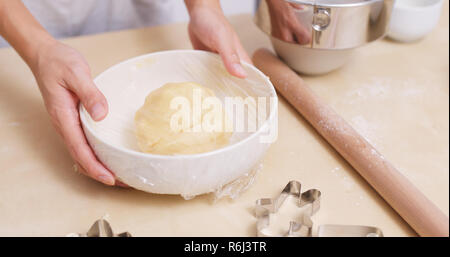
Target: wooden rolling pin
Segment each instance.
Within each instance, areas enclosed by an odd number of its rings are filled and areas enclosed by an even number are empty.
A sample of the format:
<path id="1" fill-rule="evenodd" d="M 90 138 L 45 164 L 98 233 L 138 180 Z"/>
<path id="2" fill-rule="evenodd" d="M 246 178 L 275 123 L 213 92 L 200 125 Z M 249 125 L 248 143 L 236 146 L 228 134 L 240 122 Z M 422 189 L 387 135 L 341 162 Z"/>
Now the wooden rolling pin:
<path id="1" fill-rule="evenodd" d="M 268 76 L 275 87 L 291 105 L 295 107 L 302 115 L 360 174 L 420 236 L 449 236 L 449 219 L 436 206 L 373 147 L 365 138 L 360 135 L 341 117 L 330 107 L 320 100 L 299 76 L 267 49 L 260 49 L 255 52 L 253 59 L 255 66 Z"/>

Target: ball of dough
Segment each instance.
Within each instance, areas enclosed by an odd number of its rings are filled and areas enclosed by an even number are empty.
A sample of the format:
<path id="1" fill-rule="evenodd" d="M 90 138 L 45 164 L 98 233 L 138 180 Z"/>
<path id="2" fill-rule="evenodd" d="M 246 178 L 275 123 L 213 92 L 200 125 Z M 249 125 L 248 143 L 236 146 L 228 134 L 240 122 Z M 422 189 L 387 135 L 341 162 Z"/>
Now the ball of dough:
<path id="1" fill-rule="evenodd" d="M 196 83 L 186 82 L 184 83 L 168 83 L 150 93 L 146 98 L 144 105 L 136 112 L 135 121 L 137 139 L 139 148 L 142 152 L 165 155 L 188 154 L 193 154 L 211 151 L 228 145 L 232 132 L 226 128 L 226 116 L 223 110 L 222 104 L 215 95 L 213 91 Z M 212 108 L 201 108 L 192 101 L 196 97 L 204 104 L 206 98 L 217 99 L 216 107 L 219 107 L 220 111 L 212 112 Z M 208 118 L 220 122 L 215 125 L 220 125 L 222 129 L 210 130 L 202 128 L 202 124 Z M 183 123 L 181 115 L 189 114 L 187 122 Z M 174 125 L 178 126 L 174 130 Z M 180 101 L 173 100 L 176 98 Z"/>

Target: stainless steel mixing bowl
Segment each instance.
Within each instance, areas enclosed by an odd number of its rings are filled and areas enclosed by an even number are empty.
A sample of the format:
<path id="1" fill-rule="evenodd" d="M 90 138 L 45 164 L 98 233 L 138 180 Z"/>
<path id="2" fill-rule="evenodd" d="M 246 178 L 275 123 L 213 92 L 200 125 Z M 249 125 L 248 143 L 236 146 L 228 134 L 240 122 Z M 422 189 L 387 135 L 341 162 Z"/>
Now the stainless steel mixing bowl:
<path id="1" fill-rule="evenodd" d="M 280 57 L 292 68 L 300 73 L 313 74 L 322 74 L 341 67 L 348 59 L 353 49 L 379 39 L 386 34 L 394 0 L 260 0 L 255 17 L 255 22 L 259 28 L 270 36 L 275 50 Z"/>

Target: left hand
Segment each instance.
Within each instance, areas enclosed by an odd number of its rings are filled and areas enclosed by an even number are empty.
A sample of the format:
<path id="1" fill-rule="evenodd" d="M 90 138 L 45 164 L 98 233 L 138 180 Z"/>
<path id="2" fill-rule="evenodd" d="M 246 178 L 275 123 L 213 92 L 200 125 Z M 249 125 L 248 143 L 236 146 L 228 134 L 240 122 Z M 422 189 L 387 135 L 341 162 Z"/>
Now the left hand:
<path id="1" fill-rule="evenodd" d="M 189 35 L 194 49 L 203 50 L 214 52 L 220 55 L 226 68 L 230 74 L 240 78 L 245 78 L 247 74 L 240 62 L 242 61 L 252 64 L 251 60 L 242 45 L 237 35 L 225 17 L 220 7 L 219 1 L 211 0 L 204 1 L 192 0 L 185 0 L 186 4 L 188 8 L 190 16 L 190 22 L 188 28 Z"/>

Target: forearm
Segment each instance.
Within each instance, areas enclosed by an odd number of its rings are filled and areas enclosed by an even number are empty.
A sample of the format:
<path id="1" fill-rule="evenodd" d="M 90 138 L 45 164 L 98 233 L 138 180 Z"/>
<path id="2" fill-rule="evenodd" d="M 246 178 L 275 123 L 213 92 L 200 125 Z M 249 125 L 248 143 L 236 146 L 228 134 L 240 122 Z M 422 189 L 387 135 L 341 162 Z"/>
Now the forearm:
<path id="1" fill-rule="evenodd" d="M 46 44 L 52 43 L 55 41 L 52 37 L 39 23 L 26 8 L 20 0 L 0 0 L 0 35 L 3 36 L 27 63 L 31 67 L 35 65 L 39 48 Z"/>

